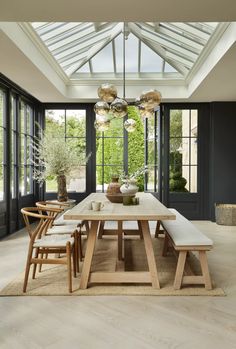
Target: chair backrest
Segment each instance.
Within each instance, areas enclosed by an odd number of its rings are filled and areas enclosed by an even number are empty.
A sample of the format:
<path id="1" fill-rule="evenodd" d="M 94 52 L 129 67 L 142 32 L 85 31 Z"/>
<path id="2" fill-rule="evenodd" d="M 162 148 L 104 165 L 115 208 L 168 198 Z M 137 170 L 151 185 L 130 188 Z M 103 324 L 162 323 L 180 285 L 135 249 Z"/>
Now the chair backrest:
<path id="1" fill-rule="evenodd" d="M 44 235 L 50 226 L 54 219 L 54 214 L 58 212 L 59 208 L 51 208 L 47 207 L 46 209 L 42 207 L 26 207 L 21 209 L 21 211 L 26 227 L 28 233 L 33 243 L 37 237 L 38 238 L 40 239 L 42 235 Z M 38 221 L 35 226 L 34 224 L 31 224 L 30 218 L 38 219 Z"/>
<path id="2" fill-rule="evenodd" d="M 64 210 L 61 206 L 60 204 L 54 202 L 46 201 L 39 201 L 38 203 L 37 201 L 35 205 L 39 208 L 42 209 L 44 209 L 46 213 L 47 212 L 48 215 L 54 217 L 54 219 L 58 217 L 59 216 L 64 212 Z M 51 226 L 53 223 L 53 219 L 50 224 Z"/>

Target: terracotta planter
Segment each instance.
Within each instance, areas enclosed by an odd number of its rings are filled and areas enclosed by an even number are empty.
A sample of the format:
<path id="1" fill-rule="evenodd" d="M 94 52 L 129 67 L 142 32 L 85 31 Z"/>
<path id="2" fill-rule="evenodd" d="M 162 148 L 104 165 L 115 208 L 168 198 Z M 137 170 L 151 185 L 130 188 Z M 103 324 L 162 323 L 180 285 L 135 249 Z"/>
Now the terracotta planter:
<path id="1" fill-rule="evenodd" d="M 121 194 L 121 193 L 120 189 L 121 185 L 119 182 L 119 177 L 117 176 L 113 176 L 112 178 L 112 182 L 108 185 L 107 192 L 108 195 L 112 195 Z"/>

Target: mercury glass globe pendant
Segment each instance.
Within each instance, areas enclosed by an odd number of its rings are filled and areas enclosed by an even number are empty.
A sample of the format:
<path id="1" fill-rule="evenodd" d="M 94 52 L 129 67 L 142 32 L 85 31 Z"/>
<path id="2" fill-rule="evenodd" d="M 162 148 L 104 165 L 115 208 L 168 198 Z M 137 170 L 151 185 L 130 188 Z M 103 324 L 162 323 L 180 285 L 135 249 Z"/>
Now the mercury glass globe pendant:
<path id="1" fill-rule="evenodd" d="M 105 83 L 101 85 L 98 89 L 98 97 L 101 99 L 94 105 L 94 110 L 96 114 L 96 120 L 94 125 L 96 130 L 104 132 L 104 131 L 108 130 L 111 124 L 111 120 L 117 118 L 124 118 L 128 113 L 128 103 L 125 98 L 125 41 L 128 37 L 125 23 L 124 22 L 123 37 L 123 98 L 117 97 L 117 90 L 115 86 L 109 83 Z M 154 113 L 161 101 L 161 95 L 159 91 L 153 89 L 142 93 L 135 103 L 138 107 L 140 114 L 141 118 L 148 118 L 154 115 Z M 129 118 L 124 123 L 124 127 L 127 132 L 134 132 L 136 129 L 136 120 Z"/>
<path id="2" fill-rule="evenodd" d="M 126 100 L 121 98 L 117 98 L 111 103 L 110 108 L 110 110 L 113 117 L 114 115 L 114 118 L 122 118 L 126 116 L 128 112 L 128 104 Z"/>
<path id="3" fill-rule="evenodd" d="M 98 96 L 102 101 L 110 103 L 114 101 L 114 100 L 117 96 L 117 90 L 115 86 L 111 84 L 107 83 L 103 84 L 98 88 Z"/>
<path id="4" fill-rule="evenodd" d="M 109 112 L 110 108 L 108 103 L 104 101 L 99 101 L 95 104 L 94 109 L 94 111 L 96 115 L 102 116 L 106 116 Z"/>
<path id="5" fill-rule="evenodd" d="M 140 97 L 136 100 L 136 105 L 137 103 L 140 113 L 140 115 L 144 118 L 148 118 L 154 115 L 154 113 L 156 109 L 159 105 L 161 101 L 161 93 L 158 91 L 154 89 L 142 93 Z"/>
<path id="6" fill-rule="evenodd" d="M 124 128 L 125 128 L 127 132 L 134 132 L 136 129 L 136 122 L 135 120 L 130 118 L 131 119 L 127 119 L 124 123 Z"/>

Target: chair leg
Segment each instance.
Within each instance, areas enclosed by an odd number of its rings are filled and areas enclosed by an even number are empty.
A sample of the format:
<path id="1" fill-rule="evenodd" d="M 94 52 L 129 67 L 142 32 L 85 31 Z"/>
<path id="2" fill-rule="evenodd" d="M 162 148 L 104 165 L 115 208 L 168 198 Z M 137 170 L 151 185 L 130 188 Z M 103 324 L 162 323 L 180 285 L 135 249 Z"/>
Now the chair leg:
<path id="1" fill-rule="evenodd" d="M 74 252 L 76 263 L 77 270 L 79 273 L 79 258 L 78 243 L 78 231 L 75 231 L 74 236 Z"/>
<path id="2" fill-rule="evenodd" d="M 67 242 L 66 247 L 67 262 L 68 274 L 68 288 L 70 293 L 72 293 L 72 281 L 71 264 L 71 246 L 70 242 Z"/>
<path id="3" fill-rule="evenodd" d="M 186 259 L 187 251 L 180 251 L 179 254 L 178 260 L 175 277 L 174 284 L 174 289 L 177 290 L 181 288 L 182 281 L 183 277 L 184 270 Z"/>
<path id="4" fill-rule="evenodd" d="M 34 263 L 33 268 L 33 272 L 32 279 L 35 279 L 36 271 L 37 267 L 37 263 Z M 38 258 L 39 252 L 39 248 L 36 248 L 35 257 L 36 258 Z"/>
<path id="5" fill-rule="evenodd" d="M 42 264 L 40 264 L 39 267 L 39 272 L 43 271 L 42 270 Z M 45 258 L 44 257 L 44 253 L 41 253 L 40 258 L 41 259 Z"/>
<path id="6" fill-rule="evenodd" d="M 26 292 L 28 280 L 29 274 L 31 263 L 32 256 L 33 250 L 33 246 L 30 245 L 29 247 L 27 259 L 25 273 L 23 288 L 23 292 L 25 293 Z"/>
<path id="7" fill-rule="evenodd" d="M 76 271 L 78 267 L 78 272 L 79 270 L 79 265 L 77 266 L 78 256 L 76 252 L 76 247 L 74 244 L 72 252 L 73 264 L 73 276 L 76 277 Z"/>
<path id="8" fill-rule="evenodd" d="M 81 232 L 80 231 L 78 238 L 78 242 L 79 252 L 79 256 L 81 263 L 83 259 L 82 242 L 82 239 Z"/>
<path id="9" fill-rule="evenodd" d="M 39 272 L 42 272 L 42 268 L 43 264 L 40 264 L 39 267 Z M 40 259 L 44 259 L 44 252 L 42 252 L 41 255 Z M 45 253 L 45 259 L 49 258 L 48 257 L 48 253 Z"/>

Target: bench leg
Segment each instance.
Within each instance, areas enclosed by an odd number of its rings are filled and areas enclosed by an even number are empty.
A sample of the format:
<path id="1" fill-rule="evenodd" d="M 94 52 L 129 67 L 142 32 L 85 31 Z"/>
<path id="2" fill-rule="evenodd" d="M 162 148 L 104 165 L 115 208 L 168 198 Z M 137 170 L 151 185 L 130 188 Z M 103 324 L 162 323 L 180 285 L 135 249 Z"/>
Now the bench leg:
<path id="1" fill-rule="evenodd" d="M 212 288 L 211 278 L 210 277 L 208 265 L 206 251 L 199 251 L 199 258 L 201 266 L 203 276 L 205 284 L 205 288 L 208 290 L 211 290 Z"/>
<path id="2" fill-rule="evenodd" d="M 187 251 L 180 251 L 179 254 L 178 260 L 175 277 L 174 284 L 174 289 L 177 290 L 181 288 L 181 287 L 183 276 L 185 264 L 186 261 Z"/>
<path id="3" fill-rule="evenodd" d="M 123 232 L 122 223 L 123 223 L 122 221 L 118 221 L 118 260 L 123 260 Z"/>
<path id="4" fill-rule="evenodd" d="M 104 230 L 104 226 L 105 222 L 104 221 L 100 221 L 98 235 L 98 239 L 102 239 Z"/>
<path id="5" fill-rule="evenodd" d="M 164 242 L 162 253 L 162 256 L 166 257 L 165 256 L 167 255 L 169 244 L 169 240 L 168 235 L 169 234 L 165 233 Z"/>
<path id="6" fill-rule="evenodd" d="M 160 221 L 157 221 L 155 233 L 155 238 L 158 238 L 160 231 Z"/>
<path id="7" fill-rule="evenodd" d="M 139 227 L 138 231 L 139 229 L 140 239 L 143 239 L 143 235 L 142 228 L 140 221 L 138 221 L 138 229 Z"/>

